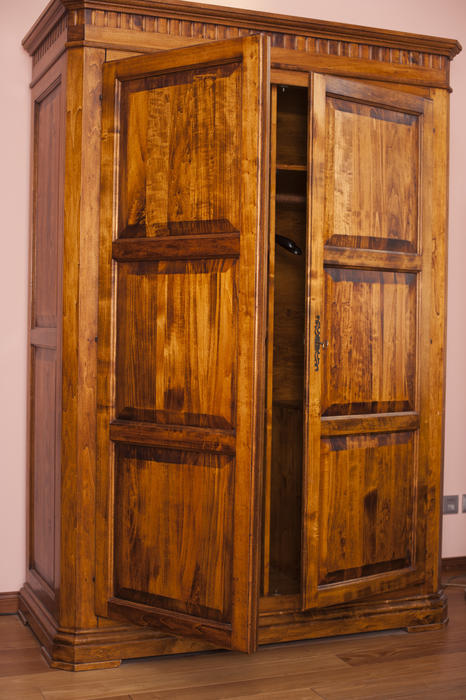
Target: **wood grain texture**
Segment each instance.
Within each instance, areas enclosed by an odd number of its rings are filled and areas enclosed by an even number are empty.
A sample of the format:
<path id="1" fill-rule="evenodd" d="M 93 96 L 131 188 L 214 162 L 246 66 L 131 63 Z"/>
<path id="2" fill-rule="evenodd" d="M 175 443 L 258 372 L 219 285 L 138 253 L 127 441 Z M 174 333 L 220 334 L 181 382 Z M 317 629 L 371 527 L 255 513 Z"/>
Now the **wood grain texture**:
<path id="1" fill-rule="evenodd" d="M 39 603 L 34 591 L 27 583 L 20 592 L 20 616 L 24 623 L 29 625 L 40 642 L 42 652 L 52 668 L 77 671 L 95 668 L 120 666 L 122 657 L 128 658 L 190 652 L 213 648 L 208 643 L 197 640 L 178 637 L 146 627 L 120 623 L 106 619 L 99 618 L 97 627 L 78 631 L 60 627 Z"/>
<path id="2" fill-rule="evenodd" d="M 0 593 L 0 614 L 4 614 L 17 613 L 19 605 L 19 592 L 4 592 Z"/>
<path id="3" fill-rule="evenodd" d="M 301 61 L 311 61 L 309 69 L 321 71 L 325 62 L 327 70 L 354 76 L 384 74 L 387 80 L 422 82 L 439 86 L 448 86 L 448 62 L 461 48 L 458 42 L 404 33 L 360 27 L 244 10 L 177 2 L 164 2 L 154 5 L 144 0 L 138 0 L 123 8 L 118 4 L 100 0 L 84 5 L 74 2 L 64 19 L 62 3 L 57 0 L 42 16 L 24 40 L 25 47 L 33 55 L 39 69 L 44 61 L 53 58 L 54 52 L 63 45 L 58 40 L 63 36 L 75 46 L 88 45 L 145 51 L 173 48 L 189 44 L 237 37 L 260 31 L 269 33 L 274 51 L 284 53 L 276 58 L 278 66 L 293 63 L 288 57 L 291 52 L 301 56 Z M 64 23 L 67 28 L 66 34 L 57 30 Z"/>
<path id="4" fill-rule="evenodd" d="M 186 262 L 134 263 L 119 264 L 118 284 L 116 382 L 116 418 L 155 422 L 156 423 L 230 429 L 235 425 L 236 402 L 237 304 L 237 265 L 229 260 L 218 259 L 213 261 Z"/>
<path id="5" fill-rule="evenodd" d="M 28 451 L 28 546 L 27 551 L 28 579 L 33 580 L 43 602 L 51 613 L 57 614 L 57 593 L 60 586 L 60 486 L 61 416 L 60 411 L 62 379 L 61 375 L 62 291 L 64 192 L 63 188 L 65 127 L 64 110 L 66 90 L 66 63 L 61 59 L 32 90 L 33 114 L 32 137 L 33 146 L 31 169 L 32 182 L 30 259 L 29 338 L 30 343 L 28 377 L 29 390 L 28 421 L 29 444 Z"/>
<path id="6" fill-rule="evenodd" d="M 121 446 L 116 455 L 117 470 L 115 485 L 115 593 L 117 597 L 225 621 L 231 620 L 232 504 L 229 495 L 233 487 L 234 462 L 231 457 L 159 449 Z"/>
<path id="7" fill-rule="evenodd" d="M 309 416 L 315 415 L 315 427 L 308 440 L 315 451 L 315 462 L 306 461 L 305 491 L 309 500 L 305 515 L 304 605 L 327 605 L 415 584 L 429 591 L 424 564 L 427 548 L 426 492 L 430 476 L 420 453 L 434 438 L 423 431 L 423 383 L 420 379 L 431 365 L 428 356 L 431 340 L 425 333 L 430 291 L 430 204 L 432 194 L 430 99 L 329 77 L 314 76 L 313 98 L 314 162 L 312 199 L 314 236 L 312 240 L 315 297 L 315 328 L 321 327 L 320 345 L 315 352 L 314 402 Z M 386 148 L 380 130 L 415 125 L 419 128 L 412 147 L 397 151 L 408 157 L 406 167 L 395 161 L 384 167 Z M 336 136 L 335 104 L 347 120 L 347 114 L 373 120 L 374 128 L 367 126 L 361 141 L 354 123 L 345 136 L 344 129 Z M 365 197 L 373 198 L 374 219 L 364 221 L 365 204 L 350 202 L 355 193 L 353 177 L 355 173 Z M 401 233 L 398 239 L 410 243 L 400 248 L 398 264 L 386 241 L 392 240 L 395 229 Z M 408 173 L 413 165 L 408 188 L 390 172 L 391 165 Z M 359 145 L 339 160 L 335 151 L 355 139 Z M 370 139 L 376 137 L 380 177 L 375 173 Z M 345 478 L 353 445 L 357 445 L 352 476 Z M 336 564 L 355 554 L 359 563 L 346 569 Z M 360 467 L 367 485 L 357 497 L 359 478 L 356 473 Z M 338 229 L 348 231 L 342 238 L 343 256 L 337 254 Z M 380 464 L 380 484 L 368 486 Z M 379 234 L 375 243 L 369 240 L 379 225 Z M 399 478 L 391 471 L 397 465 L 402 465 Z M 364 425 L 370 428 L 372 435 L 364 434 Z M 392 491 L 389 483 L 396 483 L 398 491 Z M 369 235 L 359 235 L 366 225 Z M 329 243 L 328 254 L 321 237 Z M 317 414 L 323 417 L 318 430 Z M 403 432 L 403 424 L 414 432 Z M 397 414 L 391 423 L 388 413 Z M 401 530 L 391 539 L 398 524 Z M 414 227 L 409 217 L 414 210 Z M 367 463 L 363 453 L 372 455 Z M 392 443 L 395 452 L 388 458 Z M 390 433 L 390 425 L 400 432 Z M 385 516 L 392 525 L 387 530 Z"/>
<path id="8" fill-rule="evenodd" d="M 266 215 L 264 168 L 267 149 L 263 134 L 267 120 L 266 43 L 262 38 L 126 60 L 109 67 L 105 74 L 101 273 L 100 358 L 100 453 L 108 468 L 102 472 L 99 489 L 105 550 L 100 553 L 100 610 L 105 613 L 106 601 L 118 597 L 108 610 L 121 617 L 127 600 L 128 617 L 143 620 L 136 604 L 152 604 L 151 620 L 172 632 L 189 633 L 189 618 L 193 635 L 209 636 L 209 625 L 199 621 L 209 617 L 212 639 L 218 642 L 218 619 L 232 625 L 222 632 L 222 643 L 246 650 L 253 647 L 257 598 L 257 550 L 252 548 L 252 528 L 257 538 L 259 459 L 255 454 L 260 433 L 254 425 L 263 379 L 261 368 L 265 320 L 250 308 L 263 309 L 264 286 L 258 246 Z M 114 420 L 147 424 L 137 431 L 140 448 L 131 448 L 131 433 L 119 428 L 116 454 L 108 441 L 109 423 Z M 178 452 L 183 425 L 194 440 L 194 428 L 202 430 L 203 452 Z M 151 425 L 163 427 L 164 454 L 157 443 L 160 430 L 150 435 Z M 140 458 L 128 462 L 125 449 L 139 450 Z M 137 248 L 137 262 L 126 262 L 125 252 Z M 230 432 L 232 439 L 219 442 L 217 431 Z M 119 182 L 118 200 L 113 202 L 113 182 Z M 219 455 L 219 447 L 231 455 L 236 451 L 237 460 Z M 116 287 L 112 290 L 112 263 L 116 268 Z M 127 560 L 136 576 L 128 579 Z M 113 535 L 112 517 L 120 523 Z M 145 507 L 144 492 L 153 504 Z M 125 493 L 136 494 L 127 503 Z M 251 492 L 251 479 L 258 483 Z"/>
<path id="9" fill-rule="evenodd" d="M 325 304 L 321 338 L 330 344 L 322 353 L 322 412 L 324 416 L 375 413 L 385 413 L 391 411 L 411 411 L 415 409 L 416 345 L 416 278 L 415 274 L 325 268 Z"/>
<path id="10" fill-rule="evenodd" d="M 323 417 L 321 427 L 321 437 L 329 437 L 339 435 L 364 434 L 382 432 L 394 432 L 418 429 L 420 424 L 418 412 L 406 412 L 397 413 L 393 412 L 384 414 L 378 413 L 377 415 L 369 414 L 350 416 L 347 415 Z"/>
<path id="11" fill-rule="evenodd" d="M 296 50 L 277 45 L 272 48 L 272 68 L 276 70 L 293 71 L 305 70 L 348 78 L 355 78 L 367 81 L 376 81 L 383 80 L 386 85 L 403 83 L 414 86 L 432 86 L 444 88 L 448 88 L 448 80 L 443 57 L 439 60 L 433 59 L 431 66 L 429 58 L 427 66 L 420 67 L 410 62 L 409 54 L 405 52 L 388 51 L 388 60 L 378 60 L 378 50 L 366 44 L 354 46 L 349 56 L 335 52 L 331 53 L 324 48 L 320 50 L 322 43 L 317 40 L 310 52 Z"/>
<path id="12" fill-rule="evenodd" d="M 329 97 L 327 109 L 328 130 L 327 153 L 327 166 L 328 194 L 326 198 L 326 244 L 346 247 L 369 248 L 390 251 L 417 252 L 418 242 L 419 123 L 415 115 L 353 102 L 347 99 Z"/>
<path id="13" fill-rule="evenodd" d="M 58 282 L 59 239 L 62 223 L 62 193 L 61 164 L 63 141 L 62 113 L 63 109 L 63 87 L 60 80 L 53 82 L 46 93 L 34 102 L 35 110 L 34 118 L 35 126 L 35 163 L 34 184 L 35 192 L 33 225 L 34 229 L 34 251 L 32 324 L 36 327 L 57 327 Z"/>
<path id="14" fill-rule="evenodd" d="M 267 374 L 265 393 L 264 459 L 263 478 L 262 518 L 261 587 L 262 596 L 267 596 L 269 592 L 270 556 L 270 527 L 271 505 L 271 475 L 272 455 L 271 450 L 273 434 L 273 370 L 274 304 L 275 245 L 276 225 L 276 173 L 277 151 L 277 87 L 271 84 L 270 119 L 270 155 L 269 166 L 270 170 L 268 263 L 267 274 L 268 279 L 267 310 L 266 364 Z"/>
<path id="15" fill-rule="evenodd" d="M 164 237 L 146 240 L 146 238 L 120 239 L 113 243 L 113 259 L 123 262 L 132 262 L 139 261 L 180 259 L 187 260 L 193 259 L 226 258 L 239 256 L 239 232 L 234 233 L 210 234 L 199 234 L 203 237 L 198 238 L 191 235 Z"/>
<path id="16" fill-rule="evenodd" d="M 62 453 L 62 482 L 61 493 L 62 539 L 60 559 L 68 564 L 62 568 L 60 607 L 60 623 L 66 627 L 92 627 L 96 625 L 94 606 L 95 546 L 95 508 L 96 452 L 95 435 L 96 427 L 97 325 L 98 225 L 99 172 L 101 105 L 99 98 L 104 51 L 99 49 L 77 49 L 67 54 L 67 86 L 65 188 L 66 213 L 64 226 L 63 309 L 63 354 Z"/>
<path id="17" fill-rule="evenodd" d="M 408 635 L 399 630 L 382 634 L 365 634 L 322 640 L 309 640 L 293 645 L 285 644 L 263 647 L 253 656 L 224 652 L 185 655 L 175 658 L 141 659 L 123 664 L 120 668 L 88 672 L 77 676 L 48 669 L 40 654 L 39 645 L 29 629 L 22 626 L 15 616 L 0 617 L 1 681 L 3 694 L 11 700 L 26 699 L 69 700 L 83 698 L 104 698 L 115 700 L 152 700 L 156 697 L 216 699 L 220 697 L 239 698 L 312 698 L 317 697 L 391 700 L 395 697 L 424 698 L 435 700 L 439 697 L 460 698 L 465 681 L 464 658 L 466 612 L 462 590 L 449 589 L 450 623 L 446 628 L 423 635 Z"/>
<path id="18" fill-rule="evenodd" d="M 373 436 L 336 437 L 322 440 L 322 463 L 323 475 L 321 489 L 321 548 L 319 556 L 320 568 L 320 584 L 327 584 L 364 577 L 391 570 L 409 568 L 414 560 L 413 522 L 416 514 L 414 508 L 415 475 L 413 434 L 400 432 L 393 434 L 386 433 Z"/>
<path id="19" fill-rule="evenodd" d="M 422 474 L 425 479 L 426 499 L 425 515 L 426 519 L 425 541 L 432 544 L 425 547 L 425 566 L 427 577 L 426 588 L 431 580 L 435 586 L 440 579 L 439 558 L 437 554 L 441 546 L 441 534 L 434 522 L 442 517 L 441 485 L 443 481 L 445 376 L 447 253 L 447 220 L 446 216 L 448 197 L 448 145 L 449 95 L 432 90 L 432 103 L 424 116 L 425 126 L 424 130 L 425 146 L 428 157 L 423 175 L 431 187 L 431 195 L 426 191 L 423 203 L 423 224 L 425 236 L 423 247 L 424 271 L 426 282 L 421 301 L 421 318 L 423 358 L 429 374 L 423 375 L 420 385 L 420 405 L 423 409 L 420 432 L 419 461 L 423 468 Z"/>
<path id="20" fill-rule="evenodd" d="M 211 643 L 252 651 L 256 644 L 402 626 L 431 629 L 446 622 L 445 600 L 438 592 L 444 338 L 446 191 L 449 58 L 459 49 L 457 42 L 176 2 L 136 0 L 126 5 L 99 0 L 54 0 L 25 41 L 34 58 L 33 78 L 40 160 L 34 224 L 38 229 L 34 302 L 30 338 L 38 370 L 30 375 L 37 394 L 30 407 L 47 439 L 33 438 L 32 448 L 41 462 L 31 500 L 36 506 L 38 528 L 30 527 L 30 554 L 38 557 L 20 597 L 51 664 L 64 669 L 116 667 L 122 658 L 200 649 Z M 268 228 L 269 176 L 269 64 L 264 40 L 232 41 L 259 30 L 270 35 L 273 84 L 280 104 L 273 126 L 271 201 L 277 205 Z M 104 60 L 157 51 L 157 55 L 128 58 L 107 70 L 101 186 L 99 180 L 101 67 Z M 63 374 L 63 409 L 55 412 L 56 439 L 61 438 L 62 483 L 53 478 L 54 371 L 57 391 Z M 274 232 L 296 239 L 306 255 L 274 254 Z M 278 593 L 262 600 L 258 622 L 261 502 L 264 506 L 263 594 Z M 63 316 L 60 307 L 60 229 L 64 230 Z M 315 372 L 315 322 L 321 326 L 319 372 Z M 65 138 L 57 140 L 50 124 L 66 120 Z M 96 383 L 99 387 L 99 454 L 96 447 Z M 97 297 L 101 297 L 103 323 L 97 333 Z M 48 177 L 62 158 L 67 154 L 61 175 Z M 53 202 L 65 200 L 63 225 Z M 268 463 L 263 501 L 261 463 Z M 292 691 L 313 693 L 307 680 Z M 98 251 L 99 196 L 103 236 Z M 97 260 L 101 255 L 101 287 L 97 291 Z M 268 409 L 264 420 L 267 352 Z M 264 421 L 268 425 L 266 460 L 264 454 Z M 224 573 L 216 579 L 214 558 Z M 142 557 L 144 565 L 124 566 Z M 102 346 L 98 368 L 96 342 Z M 157 624 L 173 634 L 154 631 Z"/>
<path id="21" fill-rule="evenodd" d="M 223 221 L 231 231 L 239 230 L 239 200 L 231 197 L 231 191 L 238 191 L 239 163 L 239 133 L 236 127 L 240 119 L 240 106 L 236 99 L 241 77 L 238 65 L 234 63 L 169 74 L 144 80 L 144 90 L 138 80 L 125 82 L 122 94 L 122 140 L 124 144 L 121 155 L 120 208 L 119 226 L 120 236 L 129 236 L 131 228 L 140 225 L 145 229 L 145 236 L 158 236 L 174 223 L 178 223 L 180 234 L 185 230 L 182 222 L 206 222 L 207 226 L 217 221 Z"/>
<path id="22" fill-rule="evenodd" d="M 30 501 L 32 526 L 30 559 L 29 566 L 37 571 L 52 590 L 56 586 L 55 575 L 56 555 L 55 547 L 57 520 L 57 514 L 55 509 L 57 480 L 56 428 L 57 414 L 56 399 L 57 373 L 56 350 L 35 347 L 34 351 L 32 372 L 34 379 L 33 387 L 34 401 L 32 416 L 34 427 L 34 440 L 32 448 L 33 460 L 33 482 Z"/>
<path id="23" fill-rule="evenodd" d="M 157 447 L 171 447 L 179 449 L 226 454 L 235 454 L 235 430 L 224 430 L 186 426 L 175 427 L 171 425 L 156 424 L 147 421 L 141 422 L 130 420 L 115 420 L 110 423 L 110 439 L 115 442 L 127 443 L 133 445 L 149 445 Z"/>

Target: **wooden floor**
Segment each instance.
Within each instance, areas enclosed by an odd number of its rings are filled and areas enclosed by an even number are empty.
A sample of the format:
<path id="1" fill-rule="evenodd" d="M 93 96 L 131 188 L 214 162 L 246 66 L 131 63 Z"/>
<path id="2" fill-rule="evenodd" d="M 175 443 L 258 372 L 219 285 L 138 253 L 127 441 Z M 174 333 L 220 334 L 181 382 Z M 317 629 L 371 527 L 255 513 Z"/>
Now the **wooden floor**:
<path id="1" fill-rule="evenodd" d="M 14 615 L 0 616 L 0 700 L 86 700 L 102 698 L 109 700 L 171 700 L 194 699 L 211 700 L 243 698 L 353 700 L 392 700 L 403 698 L 434 700 L 466 699 L 466 602 L 462 588 L 448 588 L 450 622 L 446 630 L 413 634 L 401 631 L 350 636 L 265 647 L 250 657 L 234 652 L 216 652 L 128 661 L 116 669 L 74 673 L 50 669 L 42 658 L 37 641 L 29 629 Z M 466 584 L 465 576 L 457 581 Z"/>

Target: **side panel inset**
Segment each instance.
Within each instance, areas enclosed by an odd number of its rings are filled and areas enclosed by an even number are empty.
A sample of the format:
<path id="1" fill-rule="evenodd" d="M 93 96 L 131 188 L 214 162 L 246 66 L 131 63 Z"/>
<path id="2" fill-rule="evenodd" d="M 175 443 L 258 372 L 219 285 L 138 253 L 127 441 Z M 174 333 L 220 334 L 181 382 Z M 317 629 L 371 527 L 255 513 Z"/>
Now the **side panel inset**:
<path id="1" fill-rule="evenodd" d="M 57 327 L 58 259 L 58 237 L 60 233 L 61 219 L 60 209 L 61 201 L 60 164 L 61 84 L 57 85 L 42 101 L 35 103 L 35 162 L 34 183 L 35 191 L 33 217 L 34 234 L 33 265 L 33 305 L 32 324 L 37 327 Z"/>

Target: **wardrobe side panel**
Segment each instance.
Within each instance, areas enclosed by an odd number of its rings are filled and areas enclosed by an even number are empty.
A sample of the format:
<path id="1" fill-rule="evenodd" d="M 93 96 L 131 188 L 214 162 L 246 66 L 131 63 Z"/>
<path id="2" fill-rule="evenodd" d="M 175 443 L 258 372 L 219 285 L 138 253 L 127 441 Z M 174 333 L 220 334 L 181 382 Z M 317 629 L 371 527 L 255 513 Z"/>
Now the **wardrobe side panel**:
<path id="1" fill-rule="evenodd" d="M 63 243 L 63 189 L 65 116 L 64 103 L 64 77 L 65 59 L 56 63 L 32 90 L 33 148 L 32 175 L 30 289 L 29 433 L 30 437 L 29 460 L 29 524 L 28 581 L 40 599 L 52 613 L 56 613 L 59 582 L 60 512 L 61 384 L 61 331 Z"/>

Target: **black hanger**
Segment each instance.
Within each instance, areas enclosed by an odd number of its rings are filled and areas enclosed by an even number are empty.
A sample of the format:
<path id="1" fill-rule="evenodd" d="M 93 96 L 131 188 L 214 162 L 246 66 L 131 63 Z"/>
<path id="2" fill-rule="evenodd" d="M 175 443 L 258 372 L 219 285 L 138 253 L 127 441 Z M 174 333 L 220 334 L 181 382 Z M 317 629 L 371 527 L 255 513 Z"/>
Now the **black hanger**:
<path id="1" fill-rule="evenodd" d="M 295 255 L 302 255 L 302 251 L 297 245 L 294 241 L 289 238 L 277 234 L 275 237 L 276 243 L 287 250 L 289 252 Z"/>

